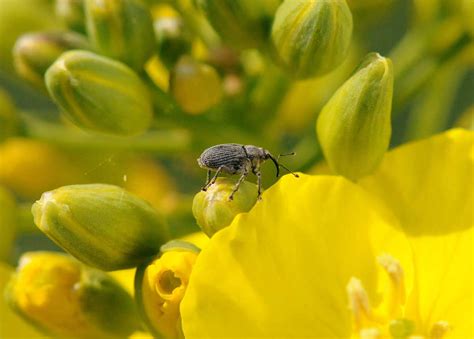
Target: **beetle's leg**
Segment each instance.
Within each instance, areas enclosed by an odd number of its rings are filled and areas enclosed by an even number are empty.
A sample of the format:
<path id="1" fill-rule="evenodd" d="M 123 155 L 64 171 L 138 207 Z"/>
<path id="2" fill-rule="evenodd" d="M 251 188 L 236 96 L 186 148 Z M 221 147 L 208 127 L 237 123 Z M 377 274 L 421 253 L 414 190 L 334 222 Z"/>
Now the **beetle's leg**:
<path id="1" fill-rule="evenodd" d="M 241 184 L 245 179 L 247 177 L 248 173 L 247 169 L 244 169 L 244 171 L 239 179 L 236 184 L 232 192 L 229 197 L 229 200 L 233 200 L 233 197 L 234 195 L 238 190 Z"/>
<path id="2" fill-rule="evenodd" d="M 257 200 L 261 200 L 262 199 L 261 196 L 261 174 L 259 170 L 258 170 L 254 171 L 254 172 L 257 177 L 257 183 L 258 189 Z"/>
<path id="3" fill-rule="evenodd" d="M 207 173 L 206 181 L 205 185 L 201 188 L 202 191 L 206 191 L 209 186 L 210 180 L 211 170 L 208 170 Z"/>
<path id="4" fill-rule="evenodd" d="M 225 166 L 220 166 L 217 170 L 210 183 L 209 186 L 214 184 L 216 181 L 218 176 L 224 167 Z"/>
<path id="5" fill-rule="evenodd" d="M 222 170 L 224 166 L 220 166 L 217 170 L 215 174 L 210 181 L 208 181 L 204 187 L 201 189 L 204 191 L 206 191 L 210 186 L 214 184 L 218 176 Z M 210 176 L 210 171 L 208 171 L 208 175 Z"/>
<path id="6" fill-rule="evenodd" d="M 214 176 L 213 176 L 211 180 L 209 180 L 211 172 L 212 171 L 208 170 L 207 178 L 207 182 L 204 187 L 202 187 L 201 191 L 206 191 L 210 186 L 214 184 L 223 167 L 224 166 L 220 166 L 217 170 Z"/>

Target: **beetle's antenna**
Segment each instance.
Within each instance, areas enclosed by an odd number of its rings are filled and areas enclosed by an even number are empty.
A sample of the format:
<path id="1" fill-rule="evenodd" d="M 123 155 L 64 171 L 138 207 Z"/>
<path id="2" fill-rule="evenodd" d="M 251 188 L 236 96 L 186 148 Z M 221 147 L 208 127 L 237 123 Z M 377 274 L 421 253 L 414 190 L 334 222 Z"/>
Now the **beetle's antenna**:
<path id="1" fill-rule="evenodd" d="M 282 167 L 283 168 L 293 175 L 298 178 L 299 176 L 299 175 L 290 170 L 286 167 L 283 165 L 279 163 L 278 162 L 278 166 Z"/>
<path id="2" fill-rule="evenodd" d="M 278 161 L 280 157 L 285 156 L 293 155 L 296 153 L 292 152 L 291 153 L 285 154 L 280 154 L 275 160 L 270 154 L 269 156 L 275 165 L 277 169 L 277 178 L 279 175 L 279 167 L 281 167 L 296 177 L 299 177 L 299 175 L 293 172 L 287 168 L 287 167 L 280 163 Z"/>
<path id="3" fill-rule="evenodd" d="M 277 160 L 278 161 L 280 157 L 289 156 L 295 155 L 295 152 L 290 152 L 292 153 L 280 154 L 278 155 Z"/>

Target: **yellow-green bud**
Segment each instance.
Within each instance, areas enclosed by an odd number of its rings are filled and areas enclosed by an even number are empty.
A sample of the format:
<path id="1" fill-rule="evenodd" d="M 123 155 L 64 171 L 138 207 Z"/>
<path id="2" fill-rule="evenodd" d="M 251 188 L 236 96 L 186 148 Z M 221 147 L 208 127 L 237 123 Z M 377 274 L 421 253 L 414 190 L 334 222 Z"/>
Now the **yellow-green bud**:
<path id="1" fill-rule="evenodd" d="M 186 31 L 182 20 L 178 17 L 173 17 L 162 17 L 154 21 L 154 26 L 157 43 L 157 48 L 160 59 L 168 68 L 172 68 L 177 61 L 182 55 L 190 52 L 192 41 L 190 34 Z"/>
<path id="2" fill-rule="evenodd" d="M 283 65 L 297 78 L 307 78 L 327 73 L 340 65 L 347 55 L 351 39 L 353 25 L 351 13 L 345 0 L 285 0 L 279 7 L 274 20 L 272 30 L 272 38 L 276 49 Z"/>
<path id="3" fill-rule="evenodd" d="M 86 267 L 68 255 L 52 252 L 29 252 L 22 255 L 16 272 L 12 278 L 6 291 L 6 297 L 14 310 L 48 334 L 59 337 L 86 338 L 104 338 L 125 337 L 139 329 L 140 324 L 133 299 L 115 280 L 104 272 Z"/>
<path id="4" fill-rule="evenodd" d="M 2 142 L 9 137 L 15 134 L 18 128 L 18 123 L 19 123 L 15 105 L 7 93 L 0 88 L 0 142 Z"/>
<path id="5" fill-rule="evenodd" d="M 188 56 L 183 56 L 175 66 L 170 76 L 170 90 L 179 106 L 186 112 L 193 114 L 199 114 L 209 109 L 215 105 L 220 101 L 222 94 L 222 90 L 220 78 L 216 70 L 211 66 L 199 62 Z"/>
<path id="6" fill-rule="evenodd" d="M 150 11 L 144 2 L 140 0 L 85 0 L 86 26 L 88 35 L 97 51 L 102 54 L 121 61 L 133 68 L 137 69 L 141 69 L 145 63 L 152 55 L 155 47 L 155 40 L 153 28 L 153 23 Z"/>
<path id="7" fill-rule="evenodd" d="M 14 240 L 17 226 L 17 207 L 15 199 L 11 193 L 7 190 L 0 185 L 0 228 L 1 232 L 0 243 L 0 261 L 8 261 L 11 255 Z"/>
<path id="8" fill-rule="evenodd" d="M 281 0 L 215 0 L 199 0 L 199 4 L 205 13 L 212 26 L 227 44 L 241 49 L 261 47 L 267 43 L 270 33 L 270 28 L 274 13 L 280 4 Z"/>
<path id="9" fill-rule="evenodd" d="M 232 178 L 218 178 L 216 182 L 207 189 L 207 191 L 202 191 L 196 194 L 193 201 L 192 211 L 195 218 L 202 231 L 210 237 L 215 233 L 229 225 L 237 214 L 248 211 L 253 207 L 257 200 L 257 185 L 246 181 L 242 182 L 239 189 L 234 195 L 233 200 L 228 200 L 236 184 L 236 180 Z"/>
<path id="10" fill-rule="evenodd" d="M 330 167 L 333 171 L 350 179 L 355 180 L 371 173 L 376 169 L 389 145 L 391 133 L 391 112 L 393 88 L 393 71 L 390 59 L 385 58 L 376 53 L 371 53 L 365 57 L 361 65 L 357 68 L 352 76 L 339 88 L 322 110 L 317 121 L 317 133 L 322 149 Z"/>
<path id="11" fill-rule="evenodd" d="M 112 134 L 131 135 L 142 133 L 150 126 L 153 114 L 151 100 L 147 88 L 135 72 L 120 62 L 85 51 L 70 51 L 63 54 L 47 71 L 45 75 L 46 85 L 50 95 L 72 121 L 80 127 Z"/>
<path id="12" fill-rule="evenodd" d="M 191 272 L 200 250 L 193 245 L 182 242 L 173 242 L 173 244 L 167 244 L 160 255 L 145 263 L 137 268 L 135 280 L 135 298 L 143 319 L 148 328 L 154 337 L 172 339 L 184 338 L 181 327 L 180 304 L 183 298 L 188 285 Z"/>
<path id="13" fill-rule="evenodd" d="M 114 270 L 134 267 L 159 251 L 161 245 L 168 240 L 167 229 L 157 212 L 146 202 L 117 186 L 102 184 L 65 186 L 43 194 L 41 198 L 33 204 L 32 210 L 35 224 L 48 236 L 65 250 L 88 265 L 105 270 Z"/>
<path id="14" fill-rule="evenodd" d="M 89 45 L 85 37 L 76 33 L 70 32 L 42 32 L 38 33 L 31 33 L 23 35 L 17 40 L 13 50 L 14 64 L 17 73 L 34 85 L 45 90 L 44 75 L 47 70 L 56 60 L 63 53 L 68 50 L 77 49 L 88 49 Z"/>
<path id="15" fill-rule="evenodd" d="M 55 12 L 56 16 L 62 20 L 66 25 L 68 27 L 73 30 L 78 32 L 85 33 L 85 21 L 84 4 L 84 0 L 55 0 Z"/>
<path id="16" fill-rule="evenodd" d="M 15 42 L 20 35 L 26 32 L 57 28 L 58 22 L 51 15 L 51 6 L 50 1 L 34 0 L 0 0 L 0 69 L 3 71 L 13 71 L 12 49 Z"/>

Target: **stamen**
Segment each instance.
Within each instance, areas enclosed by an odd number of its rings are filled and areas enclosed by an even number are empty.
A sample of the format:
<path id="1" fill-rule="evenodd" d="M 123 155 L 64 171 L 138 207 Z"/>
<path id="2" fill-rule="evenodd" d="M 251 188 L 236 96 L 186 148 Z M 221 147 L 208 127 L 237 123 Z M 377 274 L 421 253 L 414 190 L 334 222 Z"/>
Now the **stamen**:
<path id="1" fill-rule="evenodd" d="M 372 311 L 367 293 L 363 286 L 362 282 L 358 279 L 354 277 L 351 277 L 347 285 L 346 290 L 348 295 L 349 303 L 349 308 L 352 312 L 356 330 L 360 330 L 364 325 L 369 323 L 372 318 Z"/>
<path id="2" fill-rule="evenodd" d="M 366 328 L 361 330 L 360 329 L 359 335 L 360 339 L 377 339 L 382 338 L 381 334 L 379 329 L 375 328 Z"/>
<path id="3" fill-rule="evenodd" d="M 433 339 L 442 339 L 448 332 L 452 330 L 452 326 L 446 321 L 439 321 L 435 323 L 434 323 L 431 329 L 430 333 L 430 337 Z"/>
<path id="4" fill-rule="evenodd" d="M 387 274 L 391 282 L 390 287 L 389 294 L 386 300 L 387 310 L 387 314 L 388 318 L 395 318 L 401 315 L 401 306 L 405 304 L 405 295 L 404 272 L 398 260 L 387 254 L 382 254 L 377 258 L 379 263 Z"/>

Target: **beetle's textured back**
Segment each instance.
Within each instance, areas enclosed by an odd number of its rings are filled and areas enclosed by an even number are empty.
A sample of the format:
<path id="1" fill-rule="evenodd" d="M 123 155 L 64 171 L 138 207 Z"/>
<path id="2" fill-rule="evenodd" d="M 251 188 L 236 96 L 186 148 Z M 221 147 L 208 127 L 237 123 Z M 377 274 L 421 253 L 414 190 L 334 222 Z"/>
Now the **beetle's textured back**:
<path id="1" fill-rule="evenodd" d="M 200 166 L 211 169 L 217 169 L 221 166 L 225 166 L 228 170 L 232 169 L 236 170 L 242 167 L 246 155 L 242 145 L 238 144 L 222 144 L 220 145 L 213 146 L 207 149 L 203 152 L 198 160 Z"/>

